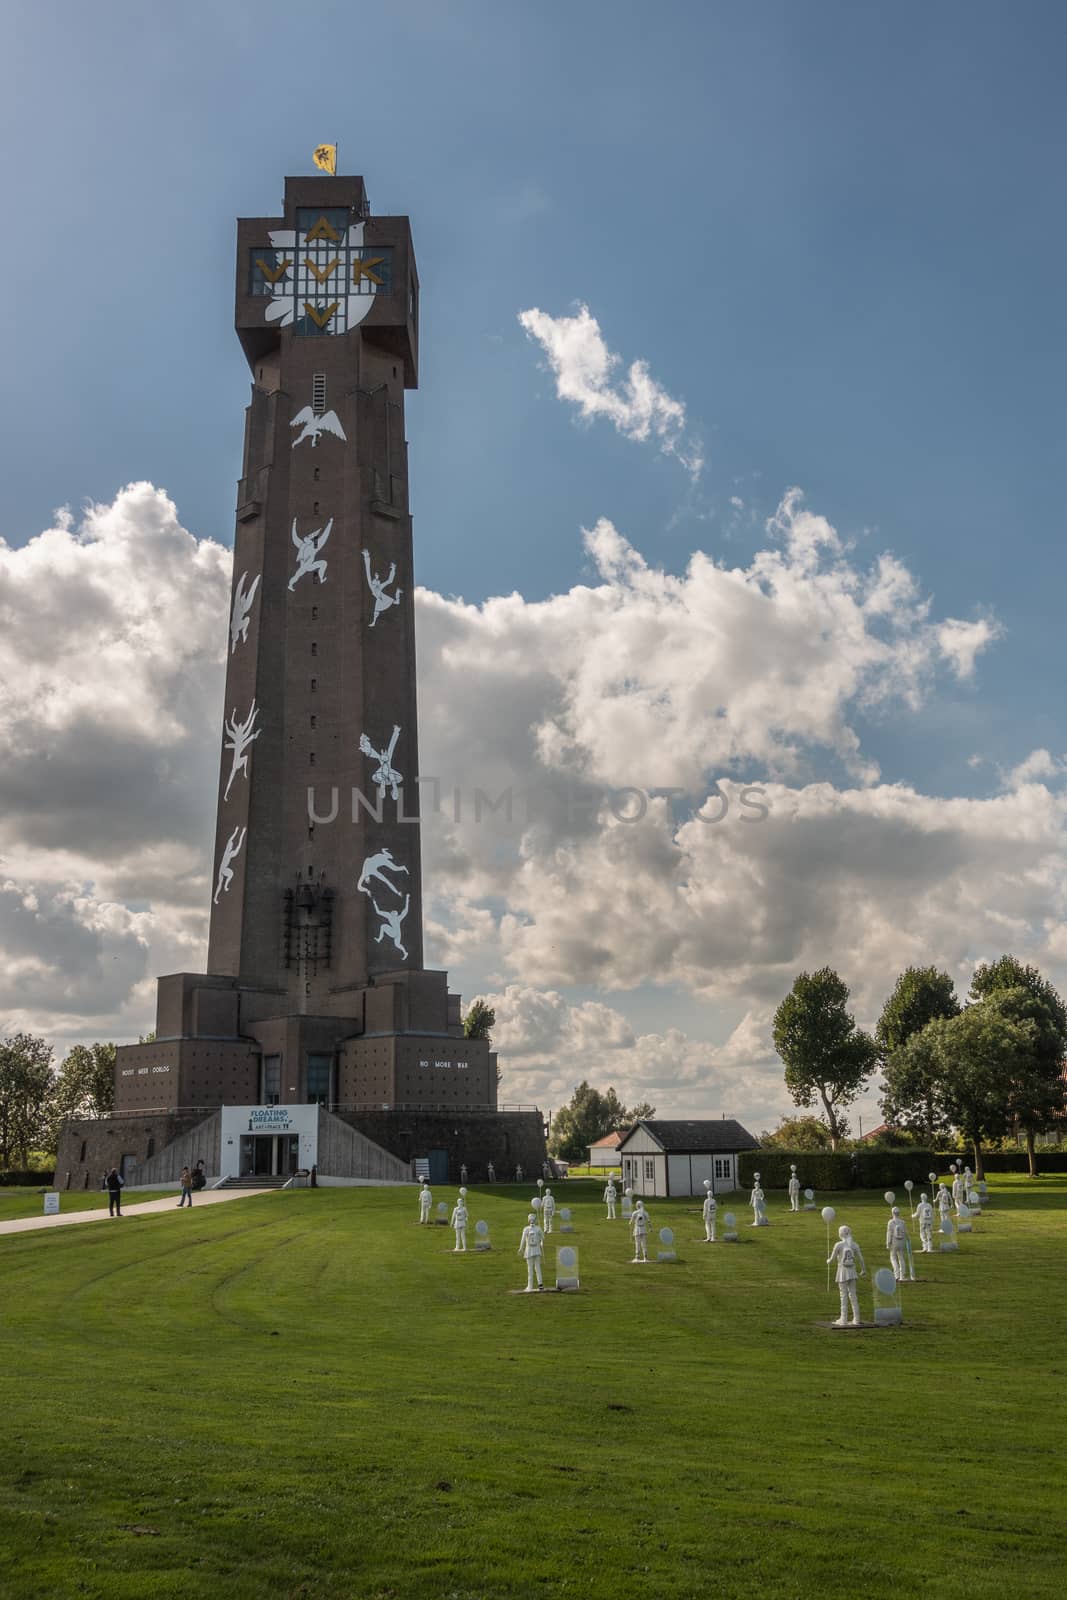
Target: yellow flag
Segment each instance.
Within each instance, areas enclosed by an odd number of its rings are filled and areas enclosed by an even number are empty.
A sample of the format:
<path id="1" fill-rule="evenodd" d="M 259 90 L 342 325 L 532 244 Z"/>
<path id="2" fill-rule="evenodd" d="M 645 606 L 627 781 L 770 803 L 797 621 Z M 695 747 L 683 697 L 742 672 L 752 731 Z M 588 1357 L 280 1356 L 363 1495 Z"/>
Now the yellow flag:
<path id="1" fill-rule="evenodd" d="M 336 175 L 336 166 L 337 146 L 333 144 L 321 144 L 313 151 L 313 159 L 315 166 L 331 175 Z"/>

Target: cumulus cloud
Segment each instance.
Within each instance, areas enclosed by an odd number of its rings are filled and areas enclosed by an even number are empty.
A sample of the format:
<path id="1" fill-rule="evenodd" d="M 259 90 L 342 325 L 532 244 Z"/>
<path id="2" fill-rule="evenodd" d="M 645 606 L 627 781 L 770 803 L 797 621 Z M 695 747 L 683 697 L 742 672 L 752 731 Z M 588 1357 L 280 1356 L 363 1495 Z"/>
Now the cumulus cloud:
<path id="1" fill-rule="evenodd" d="M 622 359 L 608 348 L 597 321 L 583 303 L 573 316 L 555 317 L 535 307 L 519 313 L 518 320 L 530 338 L 541 345 L 556 381 L 557 397 L 577 406 L 581 419 L 607 418 L 624 437 L 640 441 L 655 440 L 663 453 L 675 457 L 695 481 L 702 471 L 703 457 L 698 445 L 687 436 L 685 404 L 671 396 L 651 375 L 646 360 L 636 359 L 621 378 L 616 372 Z"/>

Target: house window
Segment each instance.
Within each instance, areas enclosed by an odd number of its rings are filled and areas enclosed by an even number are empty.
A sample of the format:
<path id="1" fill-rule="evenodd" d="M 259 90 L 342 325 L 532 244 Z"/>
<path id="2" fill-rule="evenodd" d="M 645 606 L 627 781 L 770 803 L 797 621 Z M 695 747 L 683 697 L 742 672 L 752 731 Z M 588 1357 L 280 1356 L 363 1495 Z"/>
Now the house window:
<path id="1" fill-rule="evenodd" d="M 317 415 L 322 415 L 326 408 L 326 374 L 316 372 L 313 376 L 312 404 L 313 412 Z M 314 475 L 318 478 L 318 468 Z"/>
<path id="2" fill-rule="evenodd" d="M 729 1157 L 716 1157 L 714 1165 L 715 1169 L 714 1175 L 716 1179 L 728 1179 L 731 1175 Z"/>
<path id="3" fill-rule="evenodd" d="M 280 1097 L 281 1055 L 268 1055 L 263 1058 L 262 1075 L 262 1103 L 269 1105 L 279 1104 Z"/>
<path id="4" fill-rule="evenodd" d="M 326 1105 L 330 1097 L 330 1085 L 332 1058 L 329 1054 L 309 1054 L 307 1060 L 307 1103 Z"/>
<path id="5" fill-rule="evenodd" d="M 654 1161 L 650 1158 L 646 1158 L 644 1164 L 644 1175 L 646 1181 L 654 1181 Z"/>

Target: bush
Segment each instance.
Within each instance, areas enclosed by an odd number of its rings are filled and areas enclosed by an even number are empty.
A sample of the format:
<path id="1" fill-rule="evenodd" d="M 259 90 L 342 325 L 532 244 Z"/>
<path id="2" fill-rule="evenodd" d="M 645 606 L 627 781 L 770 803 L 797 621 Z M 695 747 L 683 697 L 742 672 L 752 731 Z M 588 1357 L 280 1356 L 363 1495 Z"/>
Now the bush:
<path id="1" fill-rule="evenodd" d="M 23 1187 L 52 1187 L 54 1180 L 54 1171 L 48 1170 L 25 1169 L 0 1172 L 0 1186 Z"/>
<path id="2" fill-rule="evenodd" d="M 983 1151 L 983 1164 L 987 1173 L 1000 1172 L 1014 1172 L 1025 1173 L 1030 1170 L 1026 1151 Z M 1067 1172 L 1067 1148 L 1037 1148 L 1036 1161 L 1039 1172 L 1059 1173 Z M 963 1160 L 965 1165 L 973 1165 L 973 1152 L 953 1152 L 934 1157 L 939 1171 L 946 1170 L 949 1162 Z"/>
<path id="3" fill-rule="evenodd" d="M 744 1152 L 739 1161 L 739 1184 L 749 1188 L 755 1171 L 760 1171 L 763 1189 L 785 1189 L 788 1185 L 790 1164 L 795 1164 L 802 1187 L 824 1192 L 857 1188 L 902 1188 L 905 1178 L 912 1178 L 917 1192 L 928 1184 L 928 1174 L 931 1170 L 944 1171 L 950 1159 L 927 1150 L 864 1149 L 832 1152 L 826 1151 L 789 1152 L 770 1149 Z"/>

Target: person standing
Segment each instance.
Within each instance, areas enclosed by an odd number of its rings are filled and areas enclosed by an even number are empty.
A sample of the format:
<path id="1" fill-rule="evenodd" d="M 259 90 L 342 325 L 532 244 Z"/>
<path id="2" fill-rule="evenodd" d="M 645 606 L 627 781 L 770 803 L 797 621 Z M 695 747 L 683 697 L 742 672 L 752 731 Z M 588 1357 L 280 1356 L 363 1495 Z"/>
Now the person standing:
<path id="1" fill-rule="evenodd" d="M 934 1209 L 927 1197 L 926 1193 L 921 1193 L 920 1202 L 912 1217 L 918 1220 L 921 1246 L 922 1253 L 932 1253 L 933 1247 L 932 1243 L 934 1223 Z"/>
<path id="2" fill-rule="evenodd" d="M 536 1274 L 536 1290 L 543 1290 L 543 1272 L 542 1267 L 543 1245 L 543 1235 L 535 1213 L 531 1212 L 528 1216 L 527 1224 L 522 1233 L 518 1253 L 526 1258 L 528 1279 L 525 1293 L 535 1292 L 534 1279 Z"/>
<path id="3" fill-rule="evenodd" d="M 907 1281 L 907 1253 L 908 1237 L 906 1225 L 900 1214 L 899 1208 L 893 1205 L 886 1232 L 886 1247 L 888 1251 L 892 1268 L 897 1282 Z"/>
<path id="4" fill-rule="evenodd" d="M 716 1242 L 717 1200 L 713 1190 L 709 1189 L 706 1194 L 703 1204 L 702 1211 L 705 1228 L 705 1242 Z"/>
<path id="5" fill-rule="evenodd" d="M 455 1236 L 454 1253 L 461 1252 L 466 1252 L 467 1246 L 466 1236 L 469 1216 L 466 1204 L 466 1188 L 460 1188 L 458 1201 L 453 1209 L 449 1225 L 453 1228 Z"/>
<path id="6" fill-rule="evenodd" d="M 790 1203 L 790 1207 L 793 1212 L 799 1212 L 799 1204 L 801 1184 L 797 1174 L 797 1169 L 795 1165 L 790 1166 L 790 1177 L 788 1183 L 788 1192 Z"/>
<path id="7" fill-rule="evenodd" d="M 546 1234 L 552 1234 L 554 1216 L 556 1208 L 555 1199 L 550 1189 L 546 1187 L 543 1197 L 541 1212 L 543 1229 Z"/>
<path id="8" fill-rule="evenodd" d="M 837 1262 L 836 1279 L 839 1288 L 840 1314 L 833 1326 L 842 1327 L 847 1326 L 849 1306 L 852 1313 L 852 1326 L 857 1327 L 861 1325 L 858 1297 L 856 1286 L 857 1276 L 865 1273 L 865 1266 L 860 1248 L 852 1236 L 850 1228 L 843 1224 L 839 1230 L 839 1241 L 835 1244 L 827 1261 L 828 1265 Z"/>
<path id="9" fill-rule="evenodd" d="M 432 1193 L 425 1178 L 419 1194 L 419 1225 L 429 1224 L 432 1201 Z"/>
<path id="10" fill-rule="evenodd" d="M 638 1199 L 630 1221 L 631 1230 L 633 1234 L 635 1253 L 632 1261 L 648 1262 L 647 1245 L 650 1224 L 648 1215 L 643 1206 L 643 1201 Z"/>
<path id="11" fill-rule="evenodd" d="M 108 1191 L 109 1207 L 109 1215 L 121 1216 L 121 1191 L 124 1186 L 124 1181 L 117 1168 L 113 1166 L 106 1175 L 106 1186 Z"/>
<path id="12" fill-rule="evenodd" d="M 605 1189 L 603 1198 L 607 1208 L 607 1220 L 615 1220 L 616 1214 L 616 1208 L 617 1192 L 612 1178 L 609 1178 Z"/>
<path id="13" fill-rule="evenodd" d="M 191 1208 L 192 1202 L 192 1174 L 189 1166 L 183 1166 L 180 1176 L 181 1197 L 177 1207 L 182 1208 L 187 1202 Z"/>

